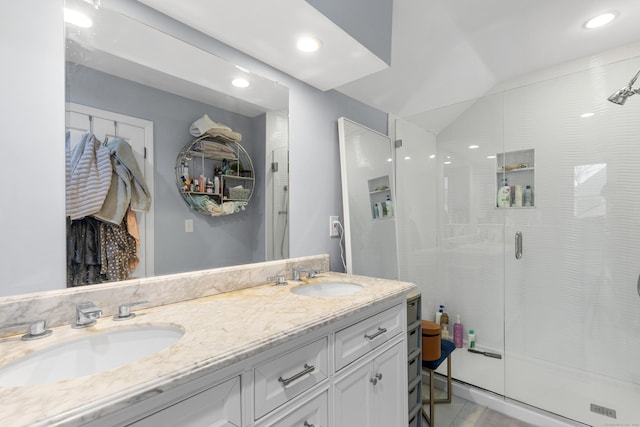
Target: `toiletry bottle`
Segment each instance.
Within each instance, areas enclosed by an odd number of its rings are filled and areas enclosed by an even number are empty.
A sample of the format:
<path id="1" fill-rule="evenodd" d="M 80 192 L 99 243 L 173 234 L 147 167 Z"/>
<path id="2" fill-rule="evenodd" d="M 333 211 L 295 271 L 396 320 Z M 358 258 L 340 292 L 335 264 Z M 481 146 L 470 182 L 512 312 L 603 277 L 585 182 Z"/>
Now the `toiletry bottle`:
<path id="1" fill-rule="evenodd" d="M 387 211 L 387 215 L 388 217 L 392 217 L 393 215 L 393 204 L 391 200 L 390 195 L 388 195 L 387 194 L 385 203 L 386 205 Z"/>
<path id="2" fill-rule="evenodd" d="M 468 344 L 469 348 L 475 348 L 475 333 L 473 329 L 470 329 L 468 333 Z"/>
<path id="3" fill-rule="evenodd" d="M 497 195 L 497 207 L 510 207 L 511 197 L 511 188 L 508 183 L 506 178 L 503 186 L 499 188 Z"/>
<path id="4" fill-rule="evenodd" d="M 440 305 L 439 308 L 439 309 L 435 316 L 435 323 L 439 325 L 440 325 L 440 322 L 441 316 L 444 311 L 444 305 Z"/>
<path id="5" fill-rule="evenodd" d="M 453 328 L 454 341 L 456 348 L 462 348 L 463 344 L 463 326 L 461 322 L 460 315 L 457 315 Z"/>
<path id="6" fill-rule="evenodd" d="M 532 206 L 531 202 L 532 198 L 532 193 L 531 186 L 529 185 L 528 184 L 523 192 L 523 205 L 526 206 Z"/>
<path id="7" fill-rule="evenodd" d="M 449 332 L 448 327 L 449 321 L 448 314 L 449 313 L 443 312 L 440 318 L 441 332 L 443 340 L 444 339 L 448 339 L 449 337 Z"/>
<path id="8" fill-rule="evenodd" d="M 515 185 L 514 196 L 514 201 L 513 206 L 516 207 L 522 207 L 523 205 L 523 190 L 521 185 Z"/>

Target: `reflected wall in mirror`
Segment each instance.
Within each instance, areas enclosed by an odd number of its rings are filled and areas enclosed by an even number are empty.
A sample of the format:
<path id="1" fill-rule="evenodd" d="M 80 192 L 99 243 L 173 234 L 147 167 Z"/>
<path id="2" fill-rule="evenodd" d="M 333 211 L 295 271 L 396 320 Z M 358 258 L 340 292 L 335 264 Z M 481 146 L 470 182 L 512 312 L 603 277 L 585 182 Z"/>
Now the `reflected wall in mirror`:
<path id="1" fill-rule="evenodd" d="M 77 135 L 92 129 L 99 141 L 119 136 L 130 142 L 152 193 L 152 207 L 148 214 L 137 213 L 140 228 L 142 264 L 134 276 L 149 276 L 287 258 L 288 252 L 288 89 L 225 61 L 205 51 L 105 6 L 97 8 L 82 0 L 67 0 L 64 7 L 85 13 L 94 22 L 90 28 L 82 28 L 71 23 L 66 23 L 66 78 L 67 128 Z M 251 203 L 244 212 L 226 217 L 203 217 L 184 204 L 175 184 L 175 159 L 181 148 L 194 138 L 189 131 L 190 125 L 205 114 L 242 135 L 241 143 L 254 162 L 255 187 Z M 232 80 L 239 77 L 246 79 L 250 86 L 242 89 L 231 85 Z M 148 124 L 146 133 L 133 128 L 139 123 Z M 195 30 L 181 26 L 180 35 Z"/>
<path id="2" fill-rule="evenodd" d="M 396 240 L 395 201 L 393 166 L 393 146 L 389 137 L 361 125 L 341 116 L 338 121 L 343 202 L 345 229 L 346 269 L 348 273 L 391 279 L 397 279 L 398 271 Z"/>

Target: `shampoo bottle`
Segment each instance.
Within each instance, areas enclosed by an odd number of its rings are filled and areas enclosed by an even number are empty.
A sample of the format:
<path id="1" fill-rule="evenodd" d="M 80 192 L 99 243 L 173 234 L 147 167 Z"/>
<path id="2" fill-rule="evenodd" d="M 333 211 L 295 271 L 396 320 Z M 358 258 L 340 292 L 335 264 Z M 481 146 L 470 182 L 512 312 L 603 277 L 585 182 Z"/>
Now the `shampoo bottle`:
<path id="1" fill-rule="evenodd" d="M 387 215 L 388 217 L 392 217 L 393 215 L 393 204 L 391 200 L 390 195 L 388 195 L 387 194 L 385 203 L 387 210 Z"/>
<path id="2" fill-rule="evenodd" d="M 511 188 L 508 184 L 507 180 L 505 178 L 503 186 L 499 188 L 497 195 L 497 207 L 510 207 L 511 201 Z"/>
<path id="3" fill-rule="evenodd" d="M 470 329 L 468 333 L 468 344 L 469 348 L 475 348 L 475 334 L 474 330 Z"/>
<path id="4" fill-rule="evenodd" d="M 532 206 L 531 202 L 532 196 L 532 191 L 530 185 L 527 185 L 523 192 L 523 205 L 526 206 Z"/>
<path id="5" fill-rule="evenodd" d="M 439 309 L 435 316 L 435 323 L 439 325 L 440 325 L 440 320 L 445 308 L 444 305 L 440 305 L 439 308 Z"/>
<path id="6" fill-rule="evenodd" d="M 463 326 L 460 319 L 460 315 L 457 315 L 453 328 L 454 341 L 456 348 L 462 348 L 463 346 Z"/>

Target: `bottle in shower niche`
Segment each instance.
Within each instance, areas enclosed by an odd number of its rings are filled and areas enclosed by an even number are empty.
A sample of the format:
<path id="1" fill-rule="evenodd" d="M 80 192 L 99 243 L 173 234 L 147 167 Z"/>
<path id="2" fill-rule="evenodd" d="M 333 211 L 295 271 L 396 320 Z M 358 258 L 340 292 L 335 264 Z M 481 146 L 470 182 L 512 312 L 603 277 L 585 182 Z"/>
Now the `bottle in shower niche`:
<path id="1" fill-rule="evenodd" d="M 499 188 L 497 195 L 497 207 L 505 208 L 506 207 L 510 207 L 511 203 L 511 188 L 508 184 L 507 179 L 504 179 L 504 183 L 502 187 Z"/>
<path id="2" fill-rule="evenodd" d="M 390 195 L 387 195 L 386 198 L 385 204 L 387 213 L 386 214 L 387 217 L 392 217 L 393 215 L 393 204 L 391 200 Z"/>
<path id="3" fill-rule="evenodd" d="M 531 186 L 527 185 L 523 192 L 523 206 L 529 207 L 532 206 L 532 193 Z"/>
<path id="4" fill-rule="evenodd" d="M 462 326 L 460 315 L 456 315 L 456 321 L 453 327 L 454 343 L 456 348 L 462 348 L 463 346 L 463 324 Z"/>

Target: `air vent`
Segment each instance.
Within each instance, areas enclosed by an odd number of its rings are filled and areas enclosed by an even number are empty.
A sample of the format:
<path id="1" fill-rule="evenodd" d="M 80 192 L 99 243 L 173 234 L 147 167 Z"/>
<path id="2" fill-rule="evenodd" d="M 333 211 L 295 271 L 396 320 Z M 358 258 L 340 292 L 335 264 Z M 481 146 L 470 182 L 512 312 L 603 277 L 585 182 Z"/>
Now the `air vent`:
<path id="1" fill-rule="evenodd" d="M 592 412 L 609 417 L 615 419 L 616 419 L 616 412 L 615 410 L 591 403 L 590 407 L 591 411 Z"/>

